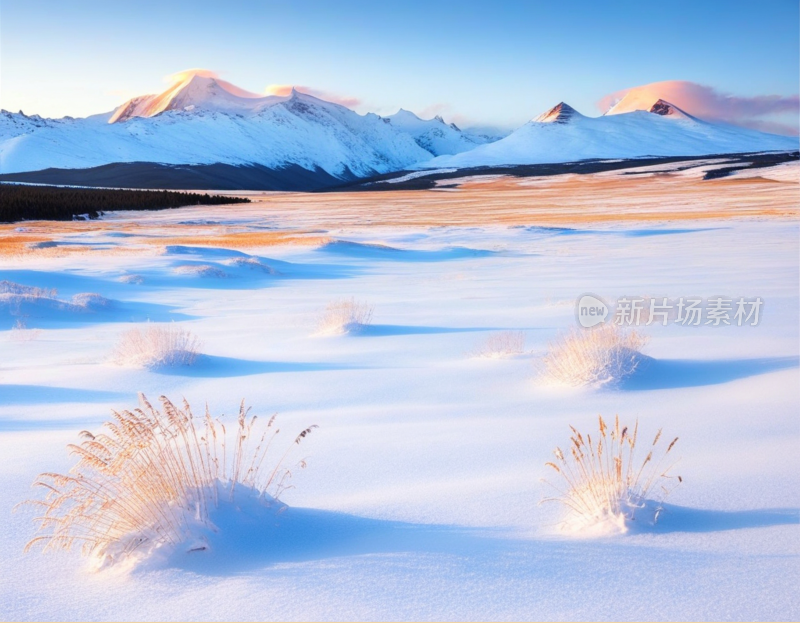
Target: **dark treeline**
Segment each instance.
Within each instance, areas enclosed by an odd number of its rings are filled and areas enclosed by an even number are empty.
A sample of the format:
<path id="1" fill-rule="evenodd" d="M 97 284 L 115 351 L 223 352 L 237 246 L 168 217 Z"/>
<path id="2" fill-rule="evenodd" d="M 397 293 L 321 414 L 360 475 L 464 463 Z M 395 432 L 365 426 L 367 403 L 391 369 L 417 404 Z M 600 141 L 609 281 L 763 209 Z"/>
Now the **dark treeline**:
<path id="1" fill-rule="evenodd" d="M 23 220 L 72 220 L 74 216 L 87 215 L 91 218 L 97 218 L 100 213 L 115 210 L 153 210 L 194 205 L 215 205 L 237 203 L 247 203 L 250 199 L 203 194 L 169 191 L 98 189 L 69 188 L 0 184 L 0 222 L 13 222 Z"/>

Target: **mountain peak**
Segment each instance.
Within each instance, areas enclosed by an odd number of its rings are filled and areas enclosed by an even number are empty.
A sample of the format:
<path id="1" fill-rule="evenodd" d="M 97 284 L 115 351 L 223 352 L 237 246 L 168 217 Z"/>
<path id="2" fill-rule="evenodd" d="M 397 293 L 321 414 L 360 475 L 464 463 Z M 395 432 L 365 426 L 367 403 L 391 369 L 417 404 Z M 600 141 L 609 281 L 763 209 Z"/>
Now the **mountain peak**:
<path id="1" fill-rule="evenodd" d="M 242 89 L 203 70 L 191 70 L 175 75 L 173 84 L 160 94 L 147 95 L 134 97 L 117 109 L 111 117 L 109 123 L 121 122 L 136 117 L 151 117 L 170 110 L 189 110 L 202 109 L 238 112 L 242 110 L 251 109 L 263 103 L 274 101 L 274 97 L 256 94 Z"/>
<path id="2" fill-rule="evenodd" d="M 396 114 L 388 116 L 390 119 L 407 120 L 421 120 L 416 114 L 411 111 L 401 108 L 400 108 Z"/>
<path id="3" fill-rule="evenodd" d="M 676 106 L 660 98 L 648 109 L 648 112 L 662 116 L 670 116 L 680 118 L 684 118 L 695 119 L 695 118 Z"/>
<path id="4" fill-rule="evenodd" d="M 659 97 L 651 92 L 631 91 L 609 109 L 604 115 L 612 115 L 623 114 L 638 111 L 643 111 L 671 118 L 696 120 L 696 118 L 686 112 L 673 104 Z"/>
<path id="5" fill-rule="evenodd" d="M 533 121 L 539 123 L 553 123 L 564 124 L 577 117 L 583 116 L 573 108 L 564 102 L 560 102 L 560 103 L 536 117 Z"/>

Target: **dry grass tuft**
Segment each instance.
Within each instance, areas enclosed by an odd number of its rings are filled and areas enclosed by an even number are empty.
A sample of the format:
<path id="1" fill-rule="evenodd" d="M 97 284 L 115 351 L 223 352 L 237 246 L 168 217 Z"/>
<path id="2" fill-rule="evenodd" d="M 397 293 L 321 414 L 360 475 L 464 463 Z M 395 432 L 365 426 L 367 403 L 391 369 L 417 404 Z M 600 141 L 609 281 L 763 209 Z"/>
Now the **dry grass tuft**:
<path id="1" fill-rule="evenodd" d="M 136 274 L 127 274 L 119 277 L 118 281 L 122 282 L 122 283 L 138 285 L 144 283 L 144 277 L 140 275 Z"/>
<path id="2" fill-rule="evenodd" d="M 224 278 L 228 275 L 221 269 L 212 265 L 202 264 L 189 264 L 179 266 L 174 269 L 174 274 L 210 278 Z"/>
<path id="3" fill-rule="evenodd" d="M 620 382 L 634 373 L 644 358 L 640 351 L 647 342 L 647 338 L 636 331 L 628 331 L 611 324 L 606 324 L 590 329 L 573 329 L 564 336 L 551 343 L 542 363 L 542 372 L 545 377 L 557 383 L 572 386 L 594 386 L 613 385 Z"/>
<path id="4" fill-rule="evenodd" d="M 55 299 L 58 291 L 54 288 L 41 288 L 19 284 L 5 280 L 0 282 L 0 296 L 20 296 L 36 298 L 46 298 Z"/>
<path id="5" fill-rule="evenodd" d="M 112 306 L 112 301 L 96 293 L 80 293 L 73 296 L 71 301 L 73 305 L 90 310 L 96 311 L 108 308 Z"/>
<path id="6" fill-rule="evenodd" d="M 188 365 L 192 365 L 199 354 L 201 344 L 198 338 L 187 330 L 173 324 L 167 325 L 156 325 L 148 323 L 145 328 L 135 328 L 124 332 L 120 337 L 111 359 L 119 365 L 152 369 Z"/>
<path id="7" fill-rule="evenodd" d="M 591 435 L 585 436 L 571 426 L 572 435 L 566 452 L 558 447 L 554 450 L 555 461 L 545 463 L 560 476 L 562 488 L 546 482 L 558 492 L 558 496 L 544 500 L 562 503 L 569 511 L 564 527 L 577 530 L 626 531 L 634 520 L 649 521 L 643 515 L 651 514 L 649 520 L 655 524 L 661 511 L 660 503 L 683 479 L 679 476 L 672 476 L 669 472 L 676 462 L 670 462 L 672 450 L 679 438 L 674 438 L 663 452 L 662 430 L 658 431 L 652 443 L 640 451 L 647 454 L 640 462 L 637 455 L 638 419 L 632 430 L 627 426 L 621 426 L 617 415 L 613 429 L 599 416 L 599 433 L 593 442 Z"/>
<path id="8" fill-rule="evenodd" d="M 271 275 L 276 275 L 280 273 L 273 268 L 259 260 L 257 257 L 238 257 L 225 261 L 224 263 L 231 266 L 245 268 Z"/>
<path id="9" fill-rule="evenodd" d="M 505 358 L 518 356 L 524 354 L 525 350 L 525 334 L 521 331 L 505 331 L 489 335 L 486 340 L 479 345 L 473 356 L 485 358 Z"/>
<path id="10" fill-rule="evenodd" d="M 305 428 L 274 460 L 270 451 L 280 430 L 274 427 L 275 417 L 260 420 L 241 405 L 235 423 L 226 425 L 221 418 L 213 418 L 207 410 L 203 417 L 194 417 L 186 400 L 179 407 L 162 395 L 161 410 L 155 408 L 140 393 L 140 407 L 131 411 L 112 412 L 113 418 L 98 435 L 83 430 L 81 444 L 68 446 L 69 453 L 77 456 L 78 461 L 68 474 L 41 473 L 33 485 L 46 490 L 44 499 L 27 501 L 43 511 L 37 519 L 40 534 L 27 543 L 25 551 L 42 544 L 45 549 L 68 549 L 80 544 L 83 554 L 95 556 L 101 565 L 117 563 L 132 554 L 142 557 L 162 546 L 177 546 L 193 539 L 198 530 L 210 527 L 209 512 L 222 502 L 244 493 L 272 504 L 287 487 L 292 474 L 284 465 L 292 451 L 316 426 Z"/>
<path id="11" fill-rule="evenodd" d="M 357 302 L 354 298 L 337 300 L 329 303 L 325 309 L 319 322 L 318 333 L 322 335 L 339 335 L 358 332 L 371 323 L 373 312 L 373 307 L 365 303 Z"/>
<path id="12" fill-rule="evenodd" d="M 10 341 L 20 343 L 36 340 L 41 334 L 41 329 L 28 328 L 27 324 L 24 318 L 17 318 L 15 325 L 10 329 L 9 336 Z"/>

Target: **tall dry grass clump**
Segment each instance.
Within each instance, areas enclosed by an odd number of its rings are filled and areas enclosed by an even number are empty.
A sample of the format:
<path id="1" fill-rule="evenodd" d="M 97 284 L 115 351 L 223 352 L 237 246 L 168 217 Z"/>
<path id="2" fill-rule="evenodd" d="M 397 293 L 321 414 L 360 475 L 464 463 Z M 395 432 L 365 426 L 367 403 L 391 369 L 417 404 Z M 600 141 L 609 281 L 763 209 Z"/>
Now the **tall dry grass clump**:
<path id="1" fill-rule="evenodd" d="M 323 312 L 319 322 L 318 333 L 322 335 L 340 335 L 350 333 L 357 333 L 371 323 L 374 308 L 369 304 L 356 301 L 353 297 L 349 299 L 339 299 L 328 304 Z"/>
<path id="2" fill-rule="evenodd" d="M 617 415 L 612 428 L 599 416 L 599 432 L 593 440 L 590 434 L 585 436 L 573 427 L 569 445 L 565 451 L 558 447 L 554 450 L 555 461 L 545 464 L 559 475 L 561 487 L 546 481 L 559 494 L 544 501 L 557 501 L 569 510 L 564 524 L 568 529 L 606 531 L 626 531 L 634 521 L 655 523 L 661 511 L 660 502 L 682 481 L 682 477 L 669 474 L 675 463 L 671 453 L 678 440 L 677 436 L 664 447 L 661 428 L 650 443 L 640 444 L 638 437 L 638 419 L 632 430 L 627 426 L 621 426 Z"/>
<path id="3" fill-rule="evenodd" d="M 112 355 L 112 360 L 119 365 L 152 369 L 188 365 L 192 365 L 199 354 L 201 343 L 197 337 L 187 330 L 173 324 L 165 325 L 157 325 L 148 323 L 144 328 L 134 328 L 124 332 L 120 337 Z"/>
<path id="4" fill-rule="evenodd" d="M 574 328 L 550 344 L 541 366 L 544 377 L 557 383 L 572 386 L 592 386 L 613 385 L 632 375 L 646 357 L 640 352 L 647 342 L 647 337 L 633 330 L 626 330 L 612 324 L 605 324 L 591 329 L 582 329 Z"/>
<path id="5" fill-rule="evenodd" d="M 504 331 L 489 335 L 476 349 L 474 356 L 485 358 L 505 358 L 518 356 L 524 354 L 525 350 L 525 334 L 521 331 Z"/>
<path id="6" fill-rule="evenodd" d="M 83 442 L 67 447 L 79 460 L 68 474 L 42 473 L 33 485 L 46 490 L 45 499 L 28 501 L 43 510 L 37 519 L 40 533 L 26 545 L 26 551 L 37 545 L 43 545 L 45 549 L 68 549 L 80 544 L 83 554 L 95 556 L 102 565 L 117 562 L 133 554 L 142 557 L 163 546 L 176 546 L 196 539 L 198 531 L 210 526 L 209 512 L 220 504 L 243 495 L 260 498 L 272 503 L 287 488 L 291 473 L 284 465 L 292 449 L 316 427 L 305 428 L 275 459 L 270 451 L 280 431 L 274 427 L 275 415 L 265 421 L 250 415 L 242 402 L 235 423 L 226 426 L 221 418 L 213 418 L 207 410 L 203 417 L 195 417 L 186 401 L 180 407 L 161 396 L 161 410 L 155 408 L 140 393 L 140 407 L 131 411 L 115 412 L 100 434 L 81 432 Z"/>

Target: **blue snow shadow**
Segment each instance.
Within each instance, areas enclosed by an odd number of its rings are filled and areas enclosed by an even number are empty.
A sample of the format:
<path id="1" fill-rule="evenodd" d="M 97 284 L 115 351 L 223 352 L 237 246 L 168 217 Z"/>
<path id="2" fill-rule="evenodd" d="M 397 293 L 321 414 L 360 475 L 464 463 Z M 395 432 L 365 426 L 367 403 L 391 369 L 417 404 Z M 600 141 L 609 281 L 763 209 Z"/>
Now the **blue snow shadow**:
<path id="1" fill-rule="evenodd" d="M 305 372 L 339 370 L 360 369 L 364 366 L 335 363 L 311 362 L 260 361 L 210 355 L 199 355 L 192 366 L 167 367 L 155 369 L 154 372 L 165 375 L 204 378 L 225 378 L 256 375 L 268 373 L 295 372 Z"/>
<path id="2" fill-rule="evenodd" d="M 127 395 L 122 393 L 109 391 L 37 385 L 11 385 L 1 384 L 0 389 L 0 404 L 7 405 L 51 404 L 62 403 L 98 403 L 118 400 Z"/>
<path id="3" fill-rule="evenodd" d="M 529 232 L 556 235 L 613 235 L 625 237 L 645 237 L 665 235 L 687 234 L 701 232 L 713 231 L 731 228 L 727 227 L 701 228 L 679 228 L 665 229 L 653 228 L 631 229 L 615 229 L 599 230 L 556 227 L 526 226 L 517 226 L 514 228 L 522 228 Z"/>
<path id="4" fill-rule="evenodd" d="M 195 317 L 184 313 L 175 311 L 176 307 L 162 304 L 124 301 L 108 299 L 105 307 L 95 308 L 86 308 L 72 304 L 71 300 L 39 298 L 30 298 L 0 306 L 0 330 L 9 330 L 22 320 L 27 328 L 57 329 L 74 327 L 76 325 L 90 325 L 117 322 L 166 322 L 188 320 Z"/>
<path id="5" fill-rule="evenodd" d="M 130 290 L 131 286 L 117 282 L 112 277 L 106 278 L 79 274 L 66 271 L 60 272 L 41 271 L 28 269 L 0 270 L 0 280 L 6 280 L 16 283 L 45 289 L 56 288 L 58 292 L 58 298 L 68 298 L 78 293 L 95 292 L 109 298 L 117 298 Z"/>
<path id="6" fill-rule="evenodd" d="M 211 520 L 217 530 L 208 533 L 209 548 L 201 551 L 187 551 L 192 545 L 173 553 L 166 562 L 167 566 L 211 576 L 221 576 L 282 563 L 301 562 L 346 556 L 407 552 L 442 553 L 461 555 L 485 551 L 488 543 L 506 550 L 513 549 L 513 541 L 490 536 L 500 530 L 467 528 L 452 526 L 416 524 L 365 518 L 343 513 L 305 508 L 283 507 L 258 507 L 253 499 L 240 501 L 237 496 L 237 512 L 211 512 Z M 194 547 L 203 547 L 202 540 Z"/>
<path id="7" fill-rule="evenodd" d="M 388 325 L 372 324 L 361 327 L 358 332 L 351 333 L 355 337 L 372 337 L 395 336 L 457 333 L 508 330 L 488 327 L 468 327 L 460 328 L 428 326 L 400 325 Z"/>
<path id="8" fill-rule="evenodd" d="M 518 538 L 513 531 L 500 528 L 473 528 L 453 525 L 419 524 L 366 518 L 339 512 L 261 504 L 256 498 L 237 495 L 234 504 L 224 501 L 209 513 L 213 528 L 203 530 L 200 537 L 183 545 L 156 564 L 209 576 L 229 576 L 268 566 L 346 557 L 401 553 L 442 554 L 463 557 L 495 557 L 528 551 L 542 561 L 576 561 L 584 559 L 584 554 L 600 555 L 606 561 L 610 546 L 618 554 L 614 541 L 619 537 L 583 540 Z M 711 532 L 798 524 L 798 509 L 764 509 L 748 511 L 715 511 L 666 506 L 656 526 L 643 525 L 631 533 Z M 219 500 L 228 497 L 225 490 Z"/>
<path id="9" fill-rule="evenodd" d="M 647 527 L 646 531 L 658 533 L 685 532 L 693 532 L 700 533 L 771 527 L 785 525 L 800 525 L 800 508 L 775 508 L 734 511 L 726 511 L 697 509 L 662 503 L 663 511 L 655 525 Z"/>
<path id="10" fill-rule="evenodd" d="M 800 358 L 791 356 L 785 357 L 719 360 L 664 360 L 649 358 L 643 360 L 635 374 L 620 383 L 619 388 L 632 391 L 694 387 L 719 384 L 775 371 L 799 367 Z"/>
<path id="11" fill-rule="evenodd" d="M 486 257 L 497 255 L 495 251 L 475 249 L 463 247 L 449 247 L 438 250 L 408 250 L 377 244 L 369 244 L 343 240 L 337 240 L 325 244 L 319 247 L 318 251 L 352 258 L 407 262 L 433 262 Z"/>

